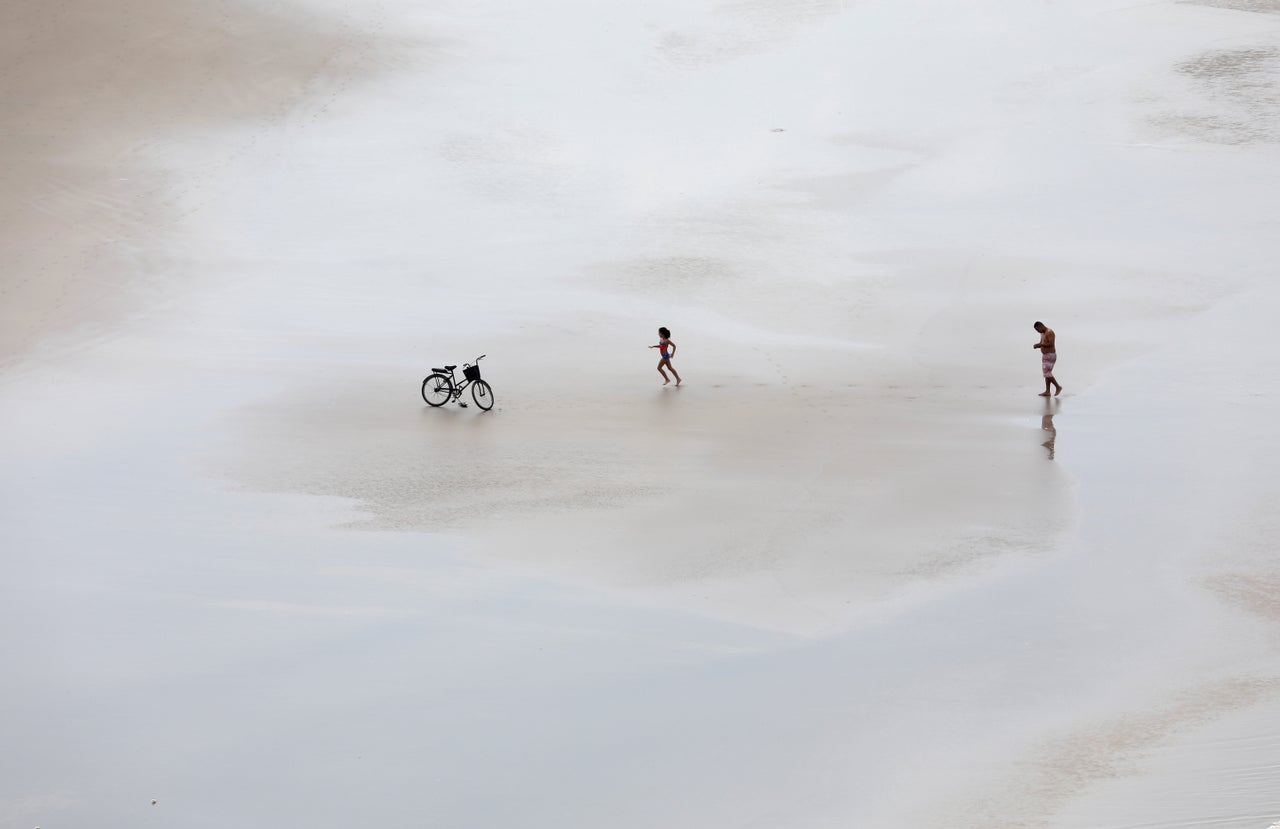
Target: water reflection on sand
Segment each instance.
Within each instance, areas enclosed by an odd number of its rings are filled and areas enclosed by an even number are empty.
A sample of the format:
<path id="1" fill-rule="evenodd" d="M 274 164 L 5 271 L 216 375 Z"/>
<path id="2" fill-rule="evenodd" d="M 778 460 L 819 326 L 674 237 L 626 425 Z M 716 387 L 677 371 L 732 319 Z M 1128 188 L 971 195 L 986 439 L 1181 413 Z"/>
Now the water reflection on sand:
<path id="1" fill-rule="evenodd" d="M 1047 449 L 1049 460 L 1055 460 L 1055 446 L 1057 430 L 1054 420 L 1059 408 L 1059 401 L 1055 399 L 1045 399 L 1041 422 L 1041 429 L 1047 433 L 1047 439 L 1041 445 Z"/>

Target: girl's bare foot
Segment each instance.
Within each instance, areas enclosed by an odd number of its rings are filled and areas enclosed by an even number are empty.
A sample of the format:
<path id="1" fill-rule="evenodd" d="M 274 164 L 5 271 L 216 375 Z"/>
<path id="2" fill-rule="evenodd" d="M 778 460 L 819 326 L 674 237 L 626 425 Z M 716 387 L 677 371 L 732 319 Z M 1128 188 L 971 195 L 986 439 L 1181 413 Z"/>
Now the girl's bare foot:
<path id="1" fill-rule="evenodd" d="M 680 386 L 683 380 L 677 379 L 676 384 L 678 386 Z"/>
<path id="2" fill-rule="evenodd" d="M 1047 397 L 1050 396 L 1050 392 L 1046 391 L 1041 393 L 1037 396 Z"/>
<path id="3" fill-rule="evenodd" d="M 668 380 L 664 380 L 663 384 L 664 386 L 669 384 L 670 382 L 669 378 Z"/>

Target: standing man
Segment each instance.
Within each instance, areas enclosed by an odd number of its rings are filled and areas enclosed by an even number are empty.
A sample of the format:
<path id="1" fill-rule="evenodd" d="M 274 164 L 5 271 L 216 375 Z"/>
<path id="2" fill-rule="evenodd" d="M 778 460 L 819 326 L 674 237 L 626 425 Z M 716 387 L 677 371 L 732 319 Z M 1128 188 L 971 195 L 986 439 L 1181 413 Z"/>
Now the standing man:
<path id="1" fill-rule="evenodd" d="M 1045 381 L 1045 391 L 1038 396 L 1050 397 L 1050 383 L 1055 387 L 1054 397 L 1061 393 L 1062 387 L 1053 376 L 1053 370 L 1056 360 L 1055 332 L 1040 321 L 1036 321 L 1033 328 L 1040 333 L 1040 341 L 1032 347 L 1041 350 L 1042 356 L 1042 370 Z"/>

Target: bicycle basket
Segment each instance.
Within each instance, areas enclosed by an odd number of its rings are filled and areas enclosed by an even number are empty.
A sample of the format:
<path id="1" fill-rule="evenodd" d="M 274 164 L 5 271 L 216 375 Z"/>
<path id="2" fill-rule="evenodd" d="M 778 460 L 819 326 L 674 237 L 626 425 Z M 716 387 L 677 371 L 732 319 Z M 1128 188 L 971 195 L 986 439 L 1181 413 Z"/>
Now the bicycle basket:
<path id="1" fill-rule="evenodd" d="M 463 373 L 466 380 L 471 381 L 476 381 L 480 379 L 480 370 L 477 364 L 465 367 Z"/>

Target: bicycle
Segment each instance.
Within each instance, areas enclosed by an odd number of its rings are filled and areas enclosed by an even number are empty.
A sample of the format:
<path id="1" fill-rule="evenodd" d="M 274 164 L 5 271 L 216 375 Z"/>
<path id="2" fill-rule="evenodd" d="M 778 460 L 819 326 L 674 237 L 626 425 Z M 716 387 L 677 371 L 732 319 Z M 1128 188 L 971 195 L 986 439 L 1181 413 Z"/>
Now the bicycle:
<path id="1" fill-rule="evenodd" d="M 458 384 L 453 373 L 457 365 L 448 365 L 441 368 L 432 368 L 432 373 L 425 378 L 422 385 L 422 395 L 425 402 L 432 407 L 442 406 L 451 399 L 463 407 L 467 405 L 460 399 L 463 391 L 470 386 L 473 400 L 480 409 L 486 411 L 490 410 L 494 404 L 494 398 L 491 386 L 480 377 L 479 362 L 485 355 L 475 358 L 475 364 L 464 364 L 464 381 Z"/>

